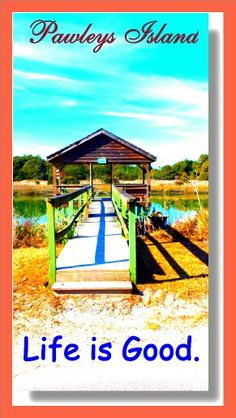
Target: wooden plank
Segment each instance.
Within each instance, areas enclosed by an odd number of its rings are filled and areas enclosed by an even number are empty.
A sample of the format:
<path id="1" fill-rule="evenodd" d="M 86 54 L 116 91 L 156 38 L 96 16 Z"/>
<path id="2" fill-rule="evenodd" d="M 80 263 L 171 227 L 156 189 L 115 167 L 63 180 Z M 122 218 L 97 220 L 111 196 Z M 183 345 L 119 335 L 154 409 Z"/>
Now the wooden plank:
<path id="1" fill-rule="evenodd" d="M 52 207 L 58 207 L 65 203 L 67 203 L 74 199 L 80 195 L 91 189 L 91 186 L 86 186 L 73 192 L 64 194 L 50 198 L 46 199 L 54 206 Z"/>
<path id="2" fill-rule="evenodd" d="M 128 269 L 124 270 L 105 270 L 101 269 L 94 270 L 96 269 L 84 270 L 80 269 L 64 270 L 57 270 L 56 279 L 57 282 L 72 281 L 81 281 L 85 282 L 90 281 L 130 281 L 130 274 Z"/>
<path id="3" fill-rule="evenodd" d="M 126 291 L 131 292 L 132 290 L 132 285 L 130 281 L 87 281 L 85 282 L 58 282 L 54 283 L 53 287 L 53 290 L 58 291 L 74 291 L 72 290 L 81 291 L 107 291 Z"/>

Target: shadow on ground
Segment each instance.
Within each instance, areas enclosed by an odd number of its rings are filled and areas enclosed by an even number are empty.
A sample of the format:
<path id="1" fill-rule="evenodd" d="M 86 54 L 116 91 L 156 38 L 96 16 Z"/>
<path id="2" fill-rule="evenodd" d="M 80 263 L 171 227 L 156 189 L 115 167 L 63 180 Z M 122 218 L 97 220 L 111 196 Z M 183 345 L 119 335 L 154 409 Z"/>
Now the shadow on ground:
<path id="1" fill-rule="evenodd" d="M 184 267 L 170 253 L 161 242 L 152 235 L 148 233 L 145 236 L 149 243 L 138 236 L 137 241 L 137 268 L 138 280 L 140 284 L 159 283 L 182 280 L 185 279 L 190 279 L 207 277 L 209 275 L 200 271 L 199 274 L 189 274 Z M 194 266 L 198 260 L 206 266 L 208 266 L 208 255 L 204 250 L 177 231 L 172 227 L 168 225 L 165 230 L 173 239 L 172 244 L 180 243 L 184 247 L 183 251 L 187 252 L 186 257 L 191 257 L 191 262 Z M 158 261 L 158 253 L 165 261 L 175 272 L 175 277 L 170 276 L 165 270 L 165 268 Z M 150 250 L 150 243 L 157 251 L 157 256 L 154 256 L 153 251 Z"/>

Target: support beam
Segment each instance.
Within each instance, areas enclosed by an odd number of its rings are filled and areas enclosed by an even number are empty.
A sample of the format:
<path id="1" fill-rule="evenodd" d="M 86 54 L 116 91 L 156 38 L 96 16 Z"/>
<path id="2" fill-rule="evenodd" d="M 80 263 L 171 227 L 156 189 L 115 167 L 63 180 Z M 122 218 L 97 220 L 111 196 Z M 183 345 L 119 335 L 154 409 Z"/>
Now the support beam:
<path id="1" fill-rule="evenodd" d="M 90 179 L 90 186 L 94 187 L 93 186 L 93 172 L 92 163 L 89 164 Z"/>
<path id="2" fill-rule="evenodd" d="M 57 193 L 57 187 L 56 172 L 56 168 L 53 164 L 52 170 L 53 168 L 53 192 L 55 196 Z"/>
<path id="3" fill-rule="evenodd" d="M 148 198 L 150 193 L 151 179 L 151 175 L 150 164 L 146 164 L 146 173 L 147 189 L 147 198 Z"/>
<path id="4" fill-rule="evenodd" d="M 58 182 L 57 180 L 57 185 L 60 186 L 61 186 L 61 167 L 58 167 L 57 171 L 58 175 L 57 173 L 57 178 Z M 59 189 L 58 189 L 60 193 L 62 193 L 61 189 L 59 186 Z"/>
<path id="5" fill-rule="evenodd" d="M 111 163 L 111 198 L 112 196 L 113 190 L 112 186 L 114 185 L 114 173 L 115 165 L 117 164 Z"/>
<path id="6" fill-rule="evenodd" d="M 142 183 L 145 184 L 145 176 L 146 170 L 145 166 L 144 166 L 140 164 L 138 164 L 139 168 L 141 168 L 142 172 Z"/>

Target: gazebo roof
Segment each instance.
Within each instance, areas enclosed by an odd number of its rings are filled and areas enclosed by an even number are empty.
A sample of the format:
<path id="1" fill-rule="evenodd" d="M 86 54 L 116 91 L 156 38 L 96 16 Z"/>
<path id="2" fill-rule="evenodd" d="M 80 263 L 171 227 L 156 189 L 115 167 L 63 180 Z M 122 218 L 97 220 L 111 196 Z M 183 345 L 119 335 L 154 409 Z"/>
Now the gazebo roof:
<path id="1" fill-rule="evenodd" d="M 80 163 L 96 163 L 101 158 L 105 159 L 107 163 L 124 163 L 128 164 L 139 163 L 150 163 L 156 161 L 156 157 L 140 148 L 121 138 L 102 128 L 48 156 L 47 160 L 54 165 Z"/>

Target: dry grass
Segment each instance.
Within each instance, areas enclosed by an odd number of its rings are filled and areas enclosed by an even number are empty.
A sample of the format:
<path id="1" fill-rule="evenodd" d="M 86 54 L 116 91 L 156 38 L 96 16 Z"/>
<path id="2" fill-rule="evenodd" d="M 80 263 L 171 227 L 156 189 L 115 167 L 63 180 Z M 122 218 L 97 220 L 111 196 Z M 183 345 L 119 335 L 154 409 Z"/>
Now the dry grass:
<path id="1" fill-rule="evenodd" d="M 209 226 L 209 214 L 208 209 L 201 209 L 196 216 L 188 218 L 188 219 L 184 221 L 180 221 L 176 222 L 173 226 L 174 229 L 185 237 L 196 241 L 204 241 L 208 240 Z"/>
<path id="2" fill-rule="evenodd" d="M 38 184 L 37 185 L 37 181 L 29 181 L 23 180 L 25 181 L 21 181 L 13 182 L 13 191 L 14 193 L 23 194 L 52 194 L 53 190 L 53 186 L 52 185 L 48 185 L 46 181 L 42 181 Z"/>
<path id="3" fill-rule="evenodd" d="M 194 191 L 190 184 L 186 183 L 182 184 L 177 184 L 174 180 L 169 181 L 157 180 L 151 179 L 151 189 L 153 193 L 162 194 L 185 194 L 189 195 L 194 194 Z M 40 184 L 37 184 L 35 180 L 29 181 L 23 180 L 25 181 L 18 181 L 13 183 L 13 189 L 14 193 L 27 194 L 38 194 L 53 193 L 53 186 L 47 184 L 47 182 L 40 181 Z M 111 184 L 105 184 L 99 179 L 94 179 L 93 183 L 96 189 L 107 192 L 110 192 L 111 188 Z M 198 181 L 198 190 L 200 194 L 208 194 L 208 181 Z M 141 183 L 141 180 L 137 180 L 135 181 L 122 181 L 122 183 Z M 84 185 L 88 185 L 88 181 L 87 180 L 83 181 L 80 181 L 80 186 Z"/>
<path id="4" fill-rule="evenodd" d="M 182 235 L 183 239 L 186 238 L 193 241 L 208 241 L 209 227 L 209 214 L 208 209 L 202 209 L 194 216 L 189 217 L 185 220 L 181 220 L 174 223 L 171 228 L 172 234 L 169 233 L 170 228 L 156 230 L 156 231 L 152 233 L 152 236 L 159 241 L 166 242 L 172 242 L 181 238 L 180 235 Z M 175 230 L 176 232 L 176 237 L 175 234 Z"/>
<path id="5" fill-rule="evenodd" d="M 167 227 L 166 230 L 160 229 L 143 237 L 138 239 L 138 262 L 141 282 L 144 284 L 139 286 L 140 291 L 146 288 L 146 283 L 149 282 L 149 288 L 155 290 L 157 286 L 164 291 L 164 294 L 171 292 L 184 300 L 199 299 L 208 295 L 208 210 L 203 210 L 195 216 L 180 222 L 175 223 L 172 227 Z"/>
<path id="6" fill-rule="evenodd" d="M 24 224 L 19 224 L 16 219 L 13 222 L 13 248 L 23 248 L 32 247 L 39 248 L 48 246 L 47 231 L 47 225 L 35 224 L 27 220 Z"/>
<path id="7" fill-rule="evenodd" d="M 164 181 L 151 179 L 151 189 L 153 193 L 162 194 L 184 194 L 189 195 L 193 194 L 196 196 L 192 186 L 188 183 L 178 184 L 173 180 L 174 181 Z M 198 192 L 201 194 L 207 194 L 208 192 L 208 181 L 199 181 L 198 184 Z"/>

